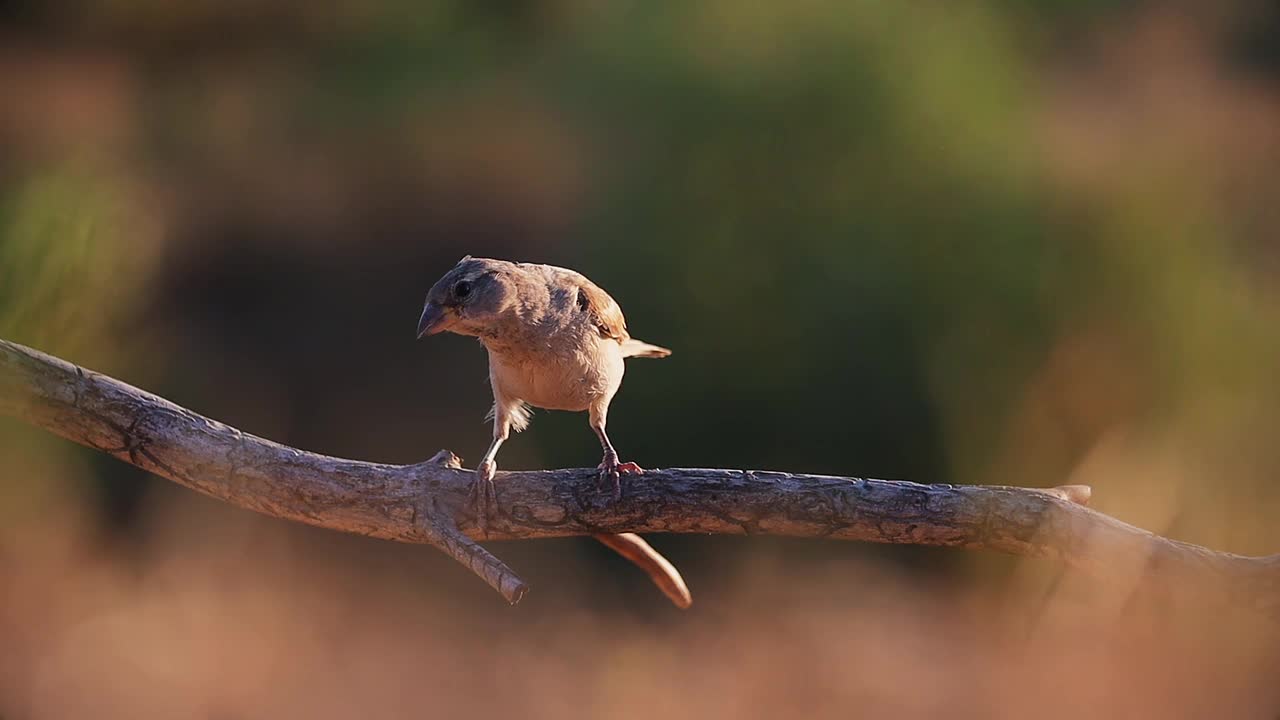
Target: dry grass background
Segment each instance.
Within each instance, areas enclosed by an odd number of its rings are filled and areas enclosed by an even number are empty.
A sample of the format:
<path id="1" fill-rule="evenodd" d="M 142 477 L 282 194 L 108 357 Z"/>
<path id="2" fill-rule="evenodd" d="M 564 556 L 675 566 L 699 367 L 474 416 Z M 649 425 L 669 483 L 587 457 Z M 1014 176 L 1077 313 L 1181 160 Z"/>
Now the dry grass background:
<path id="1" fill-rule="evenodd" d="M 89 508 L 52 496 L 0 533 L 0 632 L 6 640 L 0 664 L 0 708 L 6 717 L 122 717 L 290 718 L 511 716 L 559 718 L 848 716 L 850 712 L 876 717 L 1269 717 L 1279 702 L 1280 643 L 1275 622 L 1222 606 L 1204 606 L 1122 583 L 1102 585 L 1044 562 L 1024 561 L 987 573 L 932 576 L 852 557 L 810 559 L 798 566 L 783 555 L 728 553 L 738 565 L 715 575 L 717 585 L 685 614 L 653 603 L 644 584 L 622 584 L 644 596 L 622 603 L 593 599 L 591 585 L 618 583 L 631 571 L 620 564 L 601 569 L 582 558 L 585 540 L 555 541 L 532 594 L 515 609 L 456 589 L 474 580 L 446 562 L 432 562 L 429 549 L 353 540 L 236 511 L 175 491 L 149 504 L 144 528 L 130 544 L 107 540 Z"/>

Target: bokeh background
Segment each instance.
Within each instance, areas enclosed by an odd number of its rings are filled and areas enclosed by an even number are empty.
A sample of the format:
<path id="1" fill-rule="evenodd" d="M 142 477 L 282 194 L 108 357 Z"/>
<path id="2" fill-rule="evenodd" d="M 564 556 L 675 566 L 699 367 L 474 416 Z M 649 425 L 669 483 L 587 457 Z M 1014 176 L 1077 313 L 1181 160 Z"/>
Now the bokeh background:
<path id="1" fill-rule="evenodd" d="M 424 291 L 464 253 L 570 265 L 617 297 L 636 336 L 674 348 L 672 359 L 634 362 L 609 419 L 621 454 L 644 465 L 780 469 L 937 482 L 1094 485 L 1096 508 L 1170 537 L 1250 555 L 1280 551 L 1280 442 L 1280 5 L 1258 2 L 522 1 L 517 2 L 22 0 L 0 4 L 0 335 L 118 377 L 255 434 L 331 455 L 410 463 L 449 447 L 474 463 L 489 441 L 484 350 L 461 337 L 413 340 Z M 534 585 L 516 609 L 438 552 L 289 525 L 224 506 L 4 418 L 0 429 L 0 718 L 699 717 L 1275 717 L 1280 710 L 1280 642 L 1275 627 L 1230 609 L 1207 611 L 1066 575 L 1052 564 L 976 553 L 764 538 L 656 537 L 694 590 L 694 608 L 677 612 L 634 569 L 586 539 L 501 544 L 494 549 Z M 506 469 L 594 465 L 599 449 L 582 416 L 543 412 L 501 455 Z"/>

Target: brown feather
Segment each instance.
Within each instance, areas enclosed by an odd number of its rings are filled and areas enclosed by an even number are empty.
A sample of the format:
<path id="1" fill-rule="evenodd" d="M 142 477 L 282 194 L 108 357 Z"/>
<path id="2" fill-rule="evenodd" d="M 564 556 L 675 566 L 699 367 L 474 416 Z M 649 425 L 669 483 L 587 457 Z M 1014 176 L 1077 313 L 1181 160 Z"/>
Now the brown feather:
<path id="1" fill-rule="evenodd" d="M 631 338 L 627 331 L 625 319 L 620 307 L 606 291 L 580 275 L 581 281 L 578 290 L 579 305 L 591 313 L 603 336 L 614 339 L 623 344 Z"/>

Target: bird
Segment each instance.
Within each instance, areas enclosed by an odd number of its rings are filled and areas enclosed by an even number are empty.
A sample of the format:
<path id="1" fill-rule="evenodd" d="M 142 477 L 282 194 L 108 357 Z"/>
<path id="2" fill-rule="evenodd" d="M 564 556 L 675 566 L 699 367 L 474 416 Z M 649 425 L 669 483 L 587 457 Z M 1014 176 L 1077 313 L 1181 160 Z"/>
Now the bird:
<path id="1" fill-rule="evenodd" d="M 418 338 L 445 332 L 476 337 L 488 352 L 490 383 L 494 401 L 490 414 L 493 420 L 493 440 L 476 469 L 477 483 L 484 486 L 475 492 L 484 504 L 497 469 L 496 455 L 511 433 L 526 430 L 531 418 L 529 406 L 553 410 L 588 412 L 589 424 L 601 443 L 603 454 L 599 467 L 602 483 L 608 483 L 616 500 L 620 495 L 620 474 L 644 472 L 634 463 L 622 463 L 606 431 L 608 408 L 622 383 L 626 357 L 662 358 L 671 355 L 671 350 L 631 338 L 620 307 L 607 292 L 576 271 L 554 266 L 466 256 L 430 288 L 418 325 Z"/>
<path id="2" fill-rule="evenodd" d="M 496 455 L 512 431 L 521 432 L 531 423 L 530 407 L 588 413 L 588 422 L 601 444 L 602 459 L 598 466 L 601 489 L 610 491 L 614 501 L 621 498 L 621 474 L 641 474 L 644 470 L 633 462 L 622 462 L 606 431 L 608 409 L 622 382 L 627 358 L 663 358 L 672 354 L 670 349 L 631 338 L 620 306 L 608 293 L 576 270 L 548 265 L 467 256 L 441 277 L 428 291 L 417 329 L 418 339 L 445 332 L 477 338 L 487 351 L 493 403 L 490 413 L 493 421 L 492 441 L 476 468 L 470 498 L 475 504 L 477 526 L 486 533 L 490 504 L 496 504 Z M 688 607 L 690 599 L 680 575 L 638 535 L 596 535 L 597 539 L 647 570 L 657 583 L 678 606 Z"/>

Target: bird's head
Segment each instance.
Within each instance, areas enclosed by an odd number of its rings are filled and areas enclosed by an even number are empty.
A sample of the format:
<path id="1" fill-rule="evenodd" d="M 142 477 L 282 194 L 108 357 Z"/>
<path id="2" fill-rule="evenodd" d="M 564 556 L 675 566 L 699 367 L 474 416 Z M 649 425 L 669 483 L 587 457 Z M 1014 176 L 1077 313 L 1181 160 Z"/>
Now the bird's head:
<path id="1" fill-rule="evenodd" d="M 510 276 L 511 262 L 466 256 L 433 285 L 427 295 L 417 332 L 419 338 L 447 331 L 462 335 L 479 336 L 496 322 L 504 311 L 510 307 L 515 297 L 515 289 Z"/>

